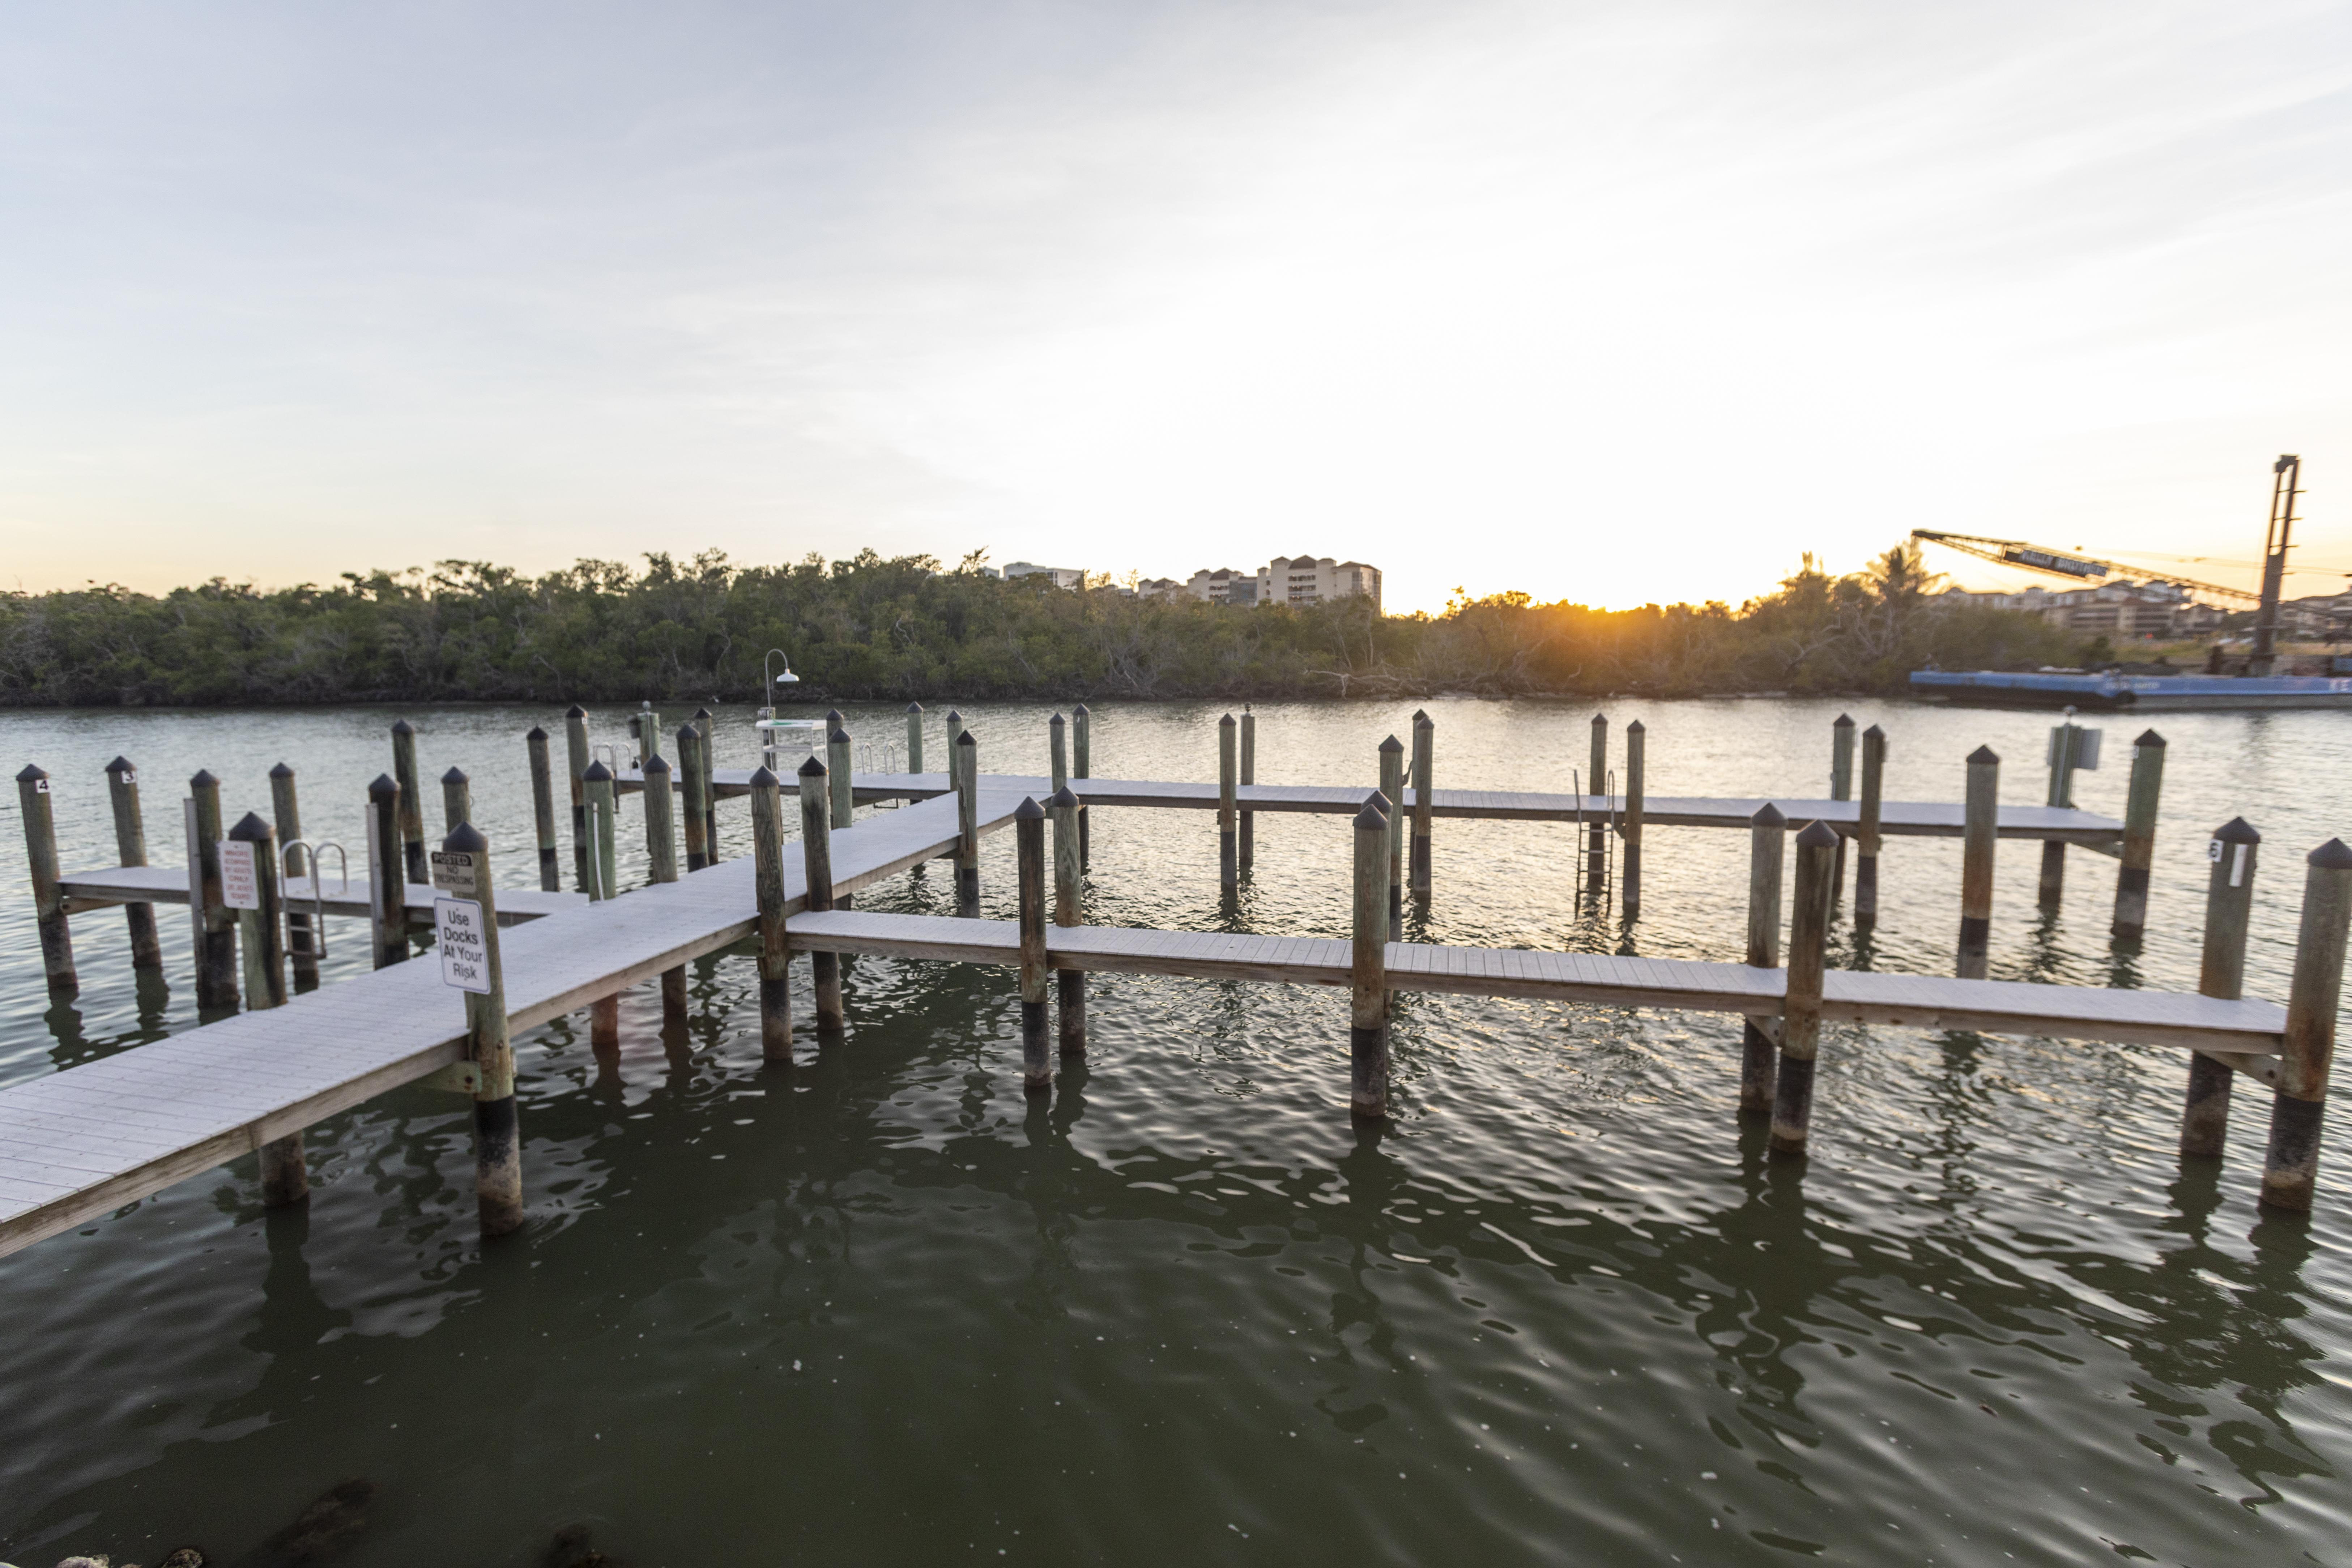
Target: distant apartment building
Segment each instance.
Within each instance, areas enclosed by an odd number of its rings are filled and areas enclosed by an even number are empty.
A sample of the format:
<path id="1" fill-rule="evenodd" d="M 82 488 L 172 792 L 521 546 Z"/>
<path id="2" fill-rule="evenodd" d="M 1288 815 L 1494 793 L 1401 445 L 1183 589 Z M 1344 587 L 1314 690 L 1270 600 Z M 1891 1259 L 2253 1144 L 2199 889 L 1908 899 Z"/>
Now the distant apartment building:
<path id="1" fill-rule="evenodd" d="M 1083 588 L 1086 574 L 1084 569 L 1062 568 L 1024 562 L 1007 563 L 1001 574 L 1007 580 L 1022 577 L 1041 575 L 1048 578 L 1055 587 L 1075 590 Z"/>
<path id="2" fill-rule="evenodd" d="M 1186 583 L 1171 578 L 1140 579 L 1134 591 L 1139 597 L 1156 599 L 1178 599 L 1187 595 L 1190 590 Z"/>
<path id="3" fill-rule="evenodd" d="M 1228 569 L 1197 571 L 1185 587 L 1195 597 L 1211 603 L 1308 605 L 1345 598 L 1369 598 L 1376 613 L 1381 606 L 1381 574 L 1377 568 L 1360 562 L 1339 562 L 1328 557 L 1276 557 L 1254 574 Z"/>
<path id="4" fill-rule="evenodd" d="M 2172 583 L 2110 583 L 2094 587 L 2053 591 L 2036 585 L 2016 593 L 1975 593 L 1954 589 L 1939 596 L 1942 602 L 2032 613 L 2066 631 L 2131 637 L 2172 637 L 2200 635 L 2219 626 L 2223 612 L 2190 599 L 2188 591 Z"/>

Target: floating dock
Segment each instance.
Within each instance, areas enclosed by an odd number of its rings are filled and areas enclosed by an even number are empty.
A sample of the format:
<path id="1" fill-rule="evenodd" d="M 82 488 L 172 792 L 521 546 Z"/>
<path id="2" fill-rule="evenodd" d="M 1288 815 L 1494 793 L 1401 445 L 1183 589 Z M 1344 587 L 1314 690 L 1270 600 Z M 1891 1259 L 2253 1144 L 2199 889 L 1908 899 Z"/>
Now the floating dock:
<path id="1" fill-rule="evenodd" d="M 2208 710 L 2329 708 L 2352 709 L 2352 676 L 2241 677 L 2213 675 L 2135 676 L 2086 673 L 1997 672 L 1914 671 L 1908 679 L 1914 694 L 1924 699 L 1975 706 L 2059 710 L 2071 707 L 2085 712 Z"/>

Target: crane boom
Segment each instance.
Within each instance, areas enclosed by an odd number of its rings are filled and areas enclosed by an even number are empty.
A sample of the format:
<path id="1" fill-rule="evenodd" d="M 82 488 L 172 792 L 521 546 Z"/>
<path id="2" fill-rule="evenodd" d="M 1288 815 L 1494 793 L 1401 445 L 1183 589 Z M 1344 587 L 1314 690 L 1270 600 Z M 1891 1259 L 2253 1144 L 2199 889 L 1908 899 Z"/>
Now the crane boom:
<path id="1" fill-rule="evenodd" d="M 1911 538 L 1930 542 L 1992 563 L 2094 583 L 2123 574 L 2126 569 L 2115 563 L 2083 555 L 2042 547 L 2024 542 L 1916 529 L 1911 531 Z M 2237 599 L 2260 602 L 2259 593 L 2168 575 L 2160 579 L 2183 587 Z"/>

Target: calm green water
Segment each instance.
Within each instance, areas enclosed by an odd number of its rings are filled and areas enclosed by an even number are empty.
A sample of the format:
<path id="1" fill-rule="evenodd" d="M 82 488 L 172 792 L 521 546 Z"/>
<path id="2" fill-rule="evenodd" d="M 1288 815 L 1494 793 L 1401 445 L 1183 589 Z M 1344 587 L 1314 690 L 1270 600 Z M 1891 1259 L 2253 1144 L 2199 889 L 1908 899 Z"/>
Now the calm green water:
<path id="1" fill-rule="evenodd" d="M 851 965 L 847 1041 L 782 1071 L 761 1067 L 751 961 L 731 952 L 694 966 L 692 1019 L 665 1033 L 652 989 L 625 999 L 622 1051 L 600 1061 L 575 1017 L 520 1041 L 530 1228 L 488 1249 L 475 1237 L 466 1103 L 405 1089 L 312 1130 L 308 1214 L 266 1215 L 248 1160 L 0 1262 L 0 1557 L 31 1568 L 80 1549 L 148 1563 L 184 1541 L 239 1562 L 336 1481 L 364 1477 L 374 1493 L 334 1563 L 533 1564 L 563 1525 L 634 1567 L 742 1563 L 1673 1563 L 2346 1562 L 2352 1455 L 2352 1142 L 2333 1116 L 2314 1222 L 2262 1221 L 2252 1204 L 2266 1107 L 2242 1091 L 2227 1162 L 2185 1173 L 2173 1154 L 2178 1053 L 1855 1026 L 1827 1031 L 1811 1164 L 1773 1163 L 1732 1116 L 1738 1027 L 1719 1018 L 1461 998 L 1400 1000 L 1393 1124 L 1349 1124 L 1344 996 L 1240 984 L 1097 977 L 1091 1063 L 1035 1105 L 1022 1094 L 1009 974 L 864 958 Z M 2266 833 L 2249 991 L 2283 996 L 2304 851 L 2352 827 L 2352 719 L 2327 713 L 2174 717 L 2152 933 L 2136 958 L 2106 944 L 2114 863 L 2077 852 L 2063 914 L 2036 916 L 2032 850 L 2002 847 L 1996 976 L 2192 988 L 2207 830 L 2241 812 Z M 118 752 L 142 765 L 157 859 L 177 844 L 179 780 L 211 767 L 234 814 L 266 805 L 270 763 L 299 767 L 310 833 L 355 844 L 364 783 L 389 765 L 388 709 L 302 712 L 9 714 L 6 757 L 50 769 L 69 865 L 111 858 L 100 766 Z M 1745 834 L 1654 829 L 1639 927 L 1577 909 L 1560 828 L 1440 823 L 1436 897 L 1410 934 L 1443 941 L 1736 959 L 1743 942 Z M 1255 884 L 1221 910 L 1208 815 L 1106 811 L 1095 826 L 1090 918 L 1099 922 L 1342 935 L 1346 819 L 1260 816 Z M 0 1081 L 17 1081 L 194 1026 L 184 913 L 163 909 L 170 991 L 140 994 L 115 915 L 77 920 L 85 989 L 70 1007 L 45 999 L 14 824 L 1 833 Z M 1826 790 L 1830 705 L 1758 701 L 1611 705 L 1648 723 L 1654 795 Z M 1441 784 L 1559 789 L 1585 755 L 1588 708 L 1438 702 Z M 1855 706 L 1891 732 L 1890 796 L 1957 799 L 1963 754 L 1986 741 L 2009 758 L 2004 799 L 2039 801 L 2044 717 Z M 509 883 L 531 879 L 523 731 L 552 710 L 415 710 L 427 773 L 463 764 Z M 1842 925 L 1835 963 L 1947 973 L 1958 919 L 1956 842 L 1891 840 L 1884 921 L 1865 951 Z M 1411 709 L 1354 704 L 1262 710 L 1262 780 L 1370 783 L 1376 744 Z M 1215 708 L 1102 706 L 1097 773 L 1213 778 Z M 1043 709 L 971 709 L 985 768 L 1044 771 Z M 950 879 L 933 868 L 860 899 L 868 909 L 941 910 Z M 2110 725 L 2110 771 L 2082 780 L 2083 805 L 2116 811 L 2132 725 Z M 1009 834 L 983 862 L 992 913 L 1009 918 Z M 360 925 L 341 921 L 328 984 L 365 959 Z M 749 759 L 748 715 L 730 711 L 722 765 Z M 853 713 L 860 735 L 897 740 L 897 713 Z"/>

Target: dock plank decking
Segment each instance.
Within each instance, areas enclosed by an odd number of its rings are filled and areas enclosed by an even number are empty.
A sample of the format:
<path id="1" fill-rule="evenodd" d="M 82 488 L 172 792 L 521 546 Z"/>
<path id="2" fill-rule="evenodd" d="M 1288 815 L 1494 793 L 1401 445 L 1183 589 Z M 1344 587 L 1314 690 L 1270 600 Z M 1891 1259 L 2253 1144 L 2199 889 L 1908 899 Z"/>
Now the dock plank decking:
<path id="1" fill-rule="evenodd" d="M 184 905 L 190 901 L 189 876 L 184 868 L 168 866 L 100 868 L 70 873 L 59 879 L 70 913 L 131 903 L 169 903 Z M 587 906 L 591 900 L 584 894 L 516 888 L 498 891 L 498 921 L 504 927 Z M 366 918 L 372 911 L 372 881 L 362 876 L 348 882 L 329 879 L 320 900 L 325 913 Z M 405 884 L 404 905 L 414 923 L 430 923 L 435 892 L 427 884 Z M 283 900 L 289 912 L 316 912 L 309 877 L 284 878 Z"/>

